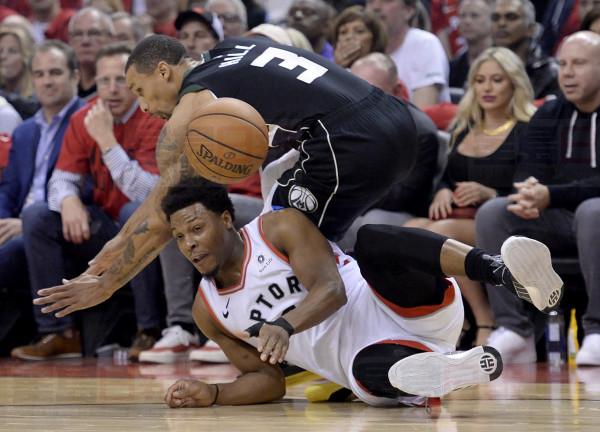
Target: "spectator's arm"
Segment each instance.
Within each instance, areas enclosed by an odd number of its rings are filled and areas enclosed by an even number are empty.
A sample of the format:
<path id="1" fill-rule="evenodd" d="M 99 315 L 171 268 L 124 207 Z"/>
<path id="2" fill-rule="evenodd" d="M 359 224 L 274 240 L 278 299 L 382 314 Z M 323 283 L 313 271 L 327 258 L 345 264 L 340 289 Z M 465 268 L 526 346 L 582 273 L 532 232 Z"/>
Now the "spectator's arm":
<path id="1" fill-rule="evenodd" d="M 415 105 L 421 109 L 437 104 L 439 99 L 439 95 L 441 90 L 441 85 L 437 84 L 433 84 L 424 87 L 418 88 L 413 90 L 412 97 L 412 101 Z"/>
<path id="2" fill-rule="evenodd" d="M 135 159 L 131 159 L 120 145 L 116 145 L 102 155 L 103 160 L 110 172 L 112 179 L 124 195 L 131 201 L 135 201 L 140 202 L 144 201 L 157 182 L 159 177 L 158 175 L 144 170 L 139 163 Z"/>
<path id="3" fill-rule="evenodd" d="M 574 181 L 568 184 L 556 185 L 548 185 L 548 188 L 550 196 L 550 208 L 562 208 L 573 211 L 576 209 L 579 204 L 588 199 L 600 197 L 600 176 L 596 176 L 590 178 Z"/>
<path id="4" fill-rule="evenodd" d="M 16 152 L 16 147 L 13 143 L 10 150 L 8 164 L 2 173 L 2 180 L 0 183 L 0 219 L 5 218 L 16 217 L 19 210 L 17 207 L 18 198 L 20 193 L 21 187 L 17 173 Z"/>
<path id="5" fill-rule="evenodd" d="M 85 178 L 82 174 L 73 173 L 59 169 L 55 169 L 49 182 L 48 187 L 48 208 L 53 211 L 60 212 L 62 203 L 65 198 L 69 196 L 80 196 L 81 187 Z"/>

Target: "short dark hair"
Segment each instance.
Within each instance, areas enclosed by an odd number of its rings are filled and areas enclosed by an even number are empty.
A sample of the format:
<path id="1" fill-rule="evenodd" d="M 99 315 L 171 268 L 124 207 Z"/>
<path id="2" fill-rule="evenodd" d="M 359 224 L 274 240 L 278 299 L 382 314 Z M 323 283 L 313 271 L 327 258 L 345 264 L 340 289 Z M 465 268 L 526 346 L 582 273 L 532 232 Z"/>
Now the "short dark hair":
<path id="1" fill-rule="evenodd" d="M 177 184 L 169 188 L 161 203 L 161 207 L 166 216 L 169 221 L 172 214 L 184 208 L 198 203 L 203 205 L 208 210 L 221 215 L 225 211 L 229 212 L 234 221 L 235 215 L 233 204 L 228 195 L 227 189 L 222 185 L 211 182 L 201 177 L 196 176 L 182 180 Z"/>
<path id="2" fill-rule="evenodd" d="M 137 72 L 145 74 L 149 74 L 153 72 L 161 60 L 171 65 L 177 65 L 187 56 L 185 47 L 177 40 L 171 37 L 160 35 L 150 35 L 142 40 L 134 49 L 128 60 L 125 69 L 126 73 L 132 65 L 135 65 Z"/>
<path id="3" fill-rule="evenodd" d="M 110 44 L 103 47 L 97 52 L 96 59 L 96 63 L 102 58 L 106 57 L 110 57 L 119 55 L 123 55 L 130 56 L 132 53 L 132 49 L 127 43 L 121 42 Z"/>
<path id="4" fill-rule="evenodd" d="M 592 25 L 596 20 L 600 18 L 600 7 L 595 7 L 592 9 L 587 13 L 586 14 L 583 19 L 579 30 L 584 31 L 588 31 L 590 30 Z"/>
<path id="5" fill-rule="evenodd" d="M 78 62 L 76 57 L 75 52 L 72 47 L 65 43 L 59 40 L 46 40 L 40 44 L 35 47 L 31 59 L 33 59 L 38 53 L 43 52 L 47 52 L 53 49 L 56 49 L 62 52 L 65 57 L 66 61 L 67 67 L 72 75 L 78 69 Z M 31 70 L 33 62 L 31 60 L 30 65 L 30 70 Z"/>

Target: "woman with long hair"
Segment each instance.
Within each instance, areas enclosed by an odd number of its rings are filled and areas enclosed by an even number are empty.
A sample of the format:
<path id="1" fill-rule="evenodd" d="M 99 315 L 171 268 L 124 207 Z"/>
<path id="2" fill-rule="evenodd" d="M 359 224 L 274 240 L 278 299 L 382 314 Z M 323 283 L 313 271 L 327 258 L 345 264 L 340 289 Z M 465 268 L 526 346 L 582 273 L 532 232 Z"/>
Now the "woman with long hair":
<path id="1" fill-rule="evenodd" d="M 451 147 L 445 172 L 429 209 L 429 218 L 418 218 L 407 222 L 406 226 L 421 227 L 473 245 L 475 244 L 475 226 L 474 217 L 478 207 L 484 202 L 499 195 L 507 195 L 511 190 L 517 162 L 518 141 L 534 111 L 532 87 L 522 62 L 511 50 L 500 47 L 493 47 L 485 50 L 472 64 L 468 78 L 468 88 L 458 107 L 458 112 L 451 128 Z M 492 328 L 494 319 L 483 288 L 480 284 L 462 278 L 458 281 L 464 296 L 471 307 L 478 326 L 476 344 L 484 344 Z"/>
<path id="2" fill-rule="evenodd" d="M 30 117 L 37 109 L 37 104 L 34 98 L 34 93 L 31 74 L 29 68 L 29 62 L 32 55 L 33 45 L 30 37 L 20 28 L 13 26 L 0 26 L 0 95 L 6 98 L 14 107 L 19 113 L 23 119 Z"/>

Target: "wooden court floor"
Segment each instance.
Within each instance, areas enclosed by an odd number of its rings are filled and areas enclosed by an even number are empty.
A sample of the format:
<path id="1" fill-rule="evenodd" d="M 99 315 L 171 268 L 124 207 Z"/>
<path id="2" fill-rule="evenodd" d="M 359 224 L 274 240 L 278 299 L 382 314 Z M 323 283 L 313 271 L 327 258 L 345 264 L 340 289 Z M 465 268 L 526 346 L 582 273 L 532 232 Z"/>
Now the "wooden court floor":
<path id="1" fill-rule="evenodd" d="M 289 388 L 285 398 L 280 402 L 256 406 L 238 407 L 215 407 L 200 409 L 169 409 L 161 402 L 166 388 L 178 377 L 194 377 L 210 382 L 232 380 L 237 372 L 229 365 L 203 365 L 195 363 L 184 363 L 176 365 L 116 365 L 110 360 L 74 360 L 39 363 L 0 359 L 0 431 L 126 431 L 220 431 L 286 431 L 338 431 L 347 432 L 370 431 L 429 431 L 458 432 L 466 431 L 501 432 L 600 431 L 600 368 L 550 370 L 545 364 L 506 367 L 502 378 L 488 385 L 460 390 L 445 398 L 440 407 L 429 410 L 422 408 L 401 408 L 385 409 L 371 408 L 359 402 L 345 403 L 308 403 L 304 398 L 302 385 Z"/>

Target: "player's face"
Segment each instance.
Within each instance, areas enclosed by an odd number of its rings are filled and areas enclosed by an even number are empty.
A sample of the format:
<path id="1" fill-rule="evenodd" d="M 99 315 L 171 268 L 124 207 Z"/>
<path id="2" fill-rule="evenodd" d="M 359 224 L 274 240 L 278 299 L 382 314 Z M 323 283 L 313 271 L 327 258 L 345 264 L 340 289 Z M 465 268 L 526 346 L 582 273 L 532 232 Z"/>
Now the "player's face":
<path id="1" fill-rule="evenodd" d="M 194 266 L 201 274 L 212 277 L 216 275 L 229 258 L 226 246 L 228 234 L 233 230 L 233 223 L 228 212 L 218 214 L 206 209 L 202 204 L 196 203 L 172 214 L 170 220 L 173 235 L 181 252 Z"/>
<path id="2" fill-rule="evenodd" d="M 481 64 L 474 78 L 473 87 L 479 104 L 484 111 L 506 111 L 514 92 L 512 83 L 504 71 L 495 60 L 487 60 Z"/>
<path id="3" fill-rule="evenodd" d="M 178 89 L 172 81 L 172 70 L 162 61 L 153 72 L 149 74 L 138 73 L 135 65 L 131 66 L 126 73 L 126 77 L 127 87 L 137 96 L 141 110 L 164 119 L 169 119 L 177 103 L 178 93 Z"/>

